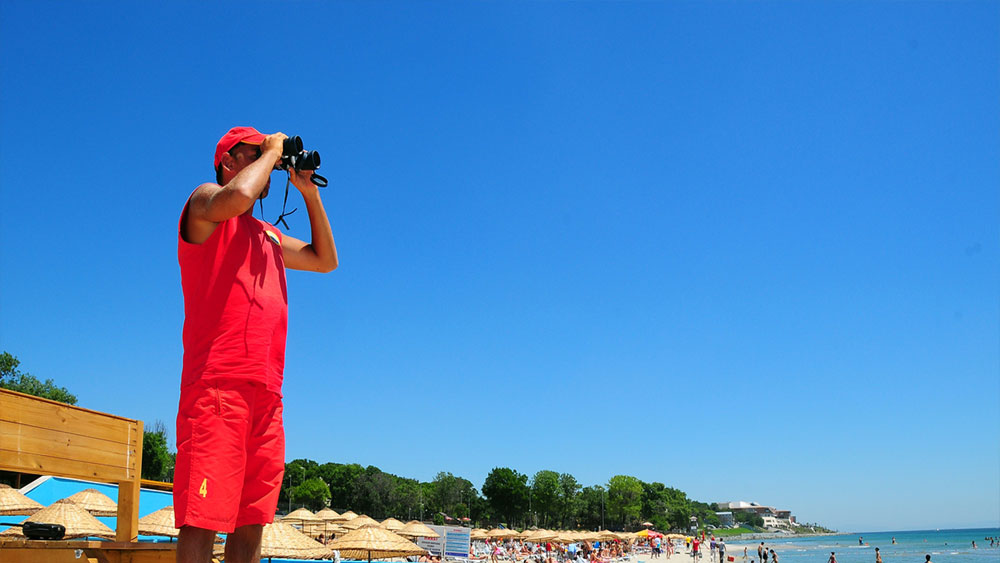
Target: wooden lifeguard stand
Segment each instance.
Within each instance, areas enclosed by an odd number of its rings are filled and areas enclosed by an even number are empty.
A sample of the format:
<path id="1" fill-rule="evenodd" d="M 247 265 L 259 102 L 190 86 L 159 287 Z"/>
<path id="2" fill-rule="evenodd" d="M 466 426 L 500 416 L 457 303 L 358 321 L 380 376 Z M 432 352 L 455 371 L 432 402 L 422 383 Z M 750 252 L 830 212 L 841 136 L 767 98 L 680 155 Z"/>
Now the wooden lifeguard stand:
<path id="1" fill-rule="evenodd" d="M 115 542 L 62 540 L 48 541 L 16 539 L 0 539 L 0 560 L 4 563 L 163 563 L 176 561 L 176 543 L 137 542 L 143 430 L 142 422 L 11 391 L 0 388 L 0 470 L 67 477 L 113 483 L 118 486 L 116 538 Z"/>

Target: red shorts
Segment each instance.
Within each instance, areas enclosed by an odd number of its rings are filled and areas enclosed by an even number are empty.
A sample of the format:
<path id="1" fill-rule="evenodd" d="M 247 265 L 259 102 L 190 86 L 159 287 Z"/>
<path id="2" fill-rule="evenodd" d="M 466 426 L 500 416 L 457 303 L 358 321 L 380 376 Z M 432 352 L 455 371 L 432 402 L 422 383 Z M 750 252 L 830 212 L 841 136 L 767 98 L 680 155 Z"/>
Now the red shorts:
<path id="1" fill-rule="evenodd" d="M 232 532 L 235 528 L 246 525 L 272 523 L 276 510 L 284 468 L 284 438 L 281 396 L 266 389 L 262 383 L 230 379 L 214 379 L 195 383 L 181 389 L 177 421 L 177 450 L 173 492 L 176 527 L 189 526 L 223 532 Z"/>

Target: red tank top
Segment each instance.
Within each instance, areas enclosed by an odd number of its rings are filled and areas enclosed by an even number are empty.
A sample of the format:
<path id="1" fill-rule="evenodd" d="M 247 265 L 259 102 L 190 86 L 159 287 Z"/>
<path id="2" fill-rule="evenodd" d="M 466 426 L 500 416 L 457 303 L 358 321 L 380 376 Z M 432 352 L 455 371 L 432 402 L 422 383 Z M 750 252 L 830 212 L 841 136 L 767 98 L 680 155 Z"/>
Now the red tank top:
<path id="1" fill-rule="evenodd" d="M 178 229 L 178 255 L 184 299 L 183 355 L 182 388 L 201 379 L 231 378 L 261 382 L 270 390 L 281 394 L 287 325 L 287 291 L 280 230 L 245 213 L 219 223 L 209 238 L 199 245 L 184 241 Z M 181 223 L 187 210 L 186 204 L 181 217 Z"/>

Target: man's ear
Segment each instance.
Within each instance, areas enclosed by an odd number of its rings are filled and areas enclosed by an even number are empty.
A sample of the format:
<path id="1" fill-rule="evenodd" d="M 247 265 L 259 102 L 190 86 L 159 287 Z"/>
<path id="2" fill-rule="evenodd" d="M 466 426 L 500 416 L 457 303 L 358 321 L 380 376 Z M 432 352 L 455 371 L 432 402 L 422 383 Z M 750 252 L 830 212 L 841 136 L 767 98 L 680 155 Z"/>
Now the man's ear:
<path id="1" fill-rule="evenodd" d="M 234 169 L 235 161 L 233 155 L 228 152 L 224 152 L 222 156 L 220 163 L 224 170 L 228 170 L 232 171 Z"/>

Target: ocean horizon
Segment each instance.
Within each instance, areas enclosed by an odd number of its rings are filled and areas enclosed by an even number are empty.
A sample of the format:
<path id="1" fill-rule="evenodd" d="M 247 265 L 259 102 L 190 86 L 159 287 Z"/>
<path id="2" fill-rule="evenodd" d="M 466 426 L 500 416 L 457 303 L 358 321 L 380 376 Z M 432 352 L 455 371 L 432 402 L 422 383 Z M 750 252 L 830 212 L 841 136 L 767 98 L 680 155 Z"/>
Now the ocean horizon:
<path id="1" fill-rule="evenodd" d="M 922 563 L 929 554 L 935 563 L 946 561 L 961 561 L 967 563 L 983 563 L 1000 560 L 1000 542 L 990 546 L 989 537 L 1000 539 L 1000 527 L 984 528 L 970 528 L 876 532 L 840 533 L 827 535 L 799 536 L 768 540 L 735 540 L 727 543 L 728 548 L 727 554 L 735 557 L 735 563 L 743 563 L 743 546 L 748 547 L 746 562 L 757 561 L 756 545 L 763 541 L 766 547 L 776 550 L 780 563 L 825 563 L 834 551 L 838 563 L 875 563 L 875 547 L 879 548 L 883 563 L 905 562 Z M 971 547 L 974 540 L 977 548 Z"/>

